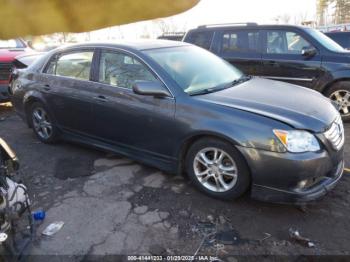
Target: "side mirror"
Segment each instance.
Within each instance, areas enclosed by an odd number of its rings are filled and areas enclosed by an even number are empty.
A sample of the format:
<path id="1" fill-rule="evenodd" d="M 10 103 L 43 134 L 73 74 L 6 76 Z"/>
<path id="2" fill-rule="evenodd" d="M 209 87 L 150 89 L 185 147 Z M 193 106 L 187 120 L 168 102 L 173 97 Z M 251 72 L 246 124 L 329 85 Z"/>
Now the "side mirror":
<path id="1" fill-rule="evenodd" d="M 161 82 L 151 81 L 137 81 L 134 83 L 132 88 L 134 93 L 141 95 L 151 96 L 160 97 L 170 97 L 171 95 L 169 91 L 164 86 Z"/>
<path id="2" fill-rule="evenodd" d="M 302 49 L 302 54 L 301 52 L 302 56 L 308 57 L 311 57 L 317 54 L 317 50 L 314 48 L 304 48 L 306 49 Z"/>

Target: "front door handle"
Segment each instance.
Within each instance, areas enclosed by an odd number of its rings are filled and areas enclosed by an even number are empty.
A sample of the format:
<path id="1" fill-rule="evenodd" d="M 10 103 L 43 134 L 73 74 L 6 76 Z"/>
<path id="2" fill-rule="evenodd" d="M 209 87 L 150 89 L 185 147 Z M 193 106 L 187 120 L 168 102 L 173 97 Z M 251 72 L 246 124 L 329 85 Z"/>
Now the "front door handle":
<path id="1" fill-rule="evenodd" d="M 105 96 L 101 95 L 99 95 L 93 98 L 95 99 L 102 102 L 106 102 L 108 100 Z"/>
<path id="2" fill-rule="evenodd" d="M 277 62 L 273 60 L 268 60 L 270 61 L 266 61 L 264 64 L 272 66 L 276 66 L 277 64 Z"/>
<path id="3" fill-rule="evenodd" d="M 49 84 L 45 84 L 43 88 L 44 91 L 50 91 L 51 89 Z"/>

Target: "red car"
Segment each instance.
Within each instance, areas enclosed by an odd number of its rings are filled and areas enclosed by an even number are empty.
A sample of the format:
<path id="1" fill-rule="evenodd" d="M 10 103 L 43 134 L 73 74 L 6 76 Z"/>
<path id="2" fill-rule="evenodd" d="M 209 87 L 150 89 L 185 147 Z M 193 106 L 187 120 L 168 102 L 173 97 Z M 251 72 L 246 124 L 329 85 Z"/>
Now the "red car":
<path id="1" fill-rule="evenodd" d="M 8 91 L 9 79 L 13 66 L 13 62 L 18 55 L 20 55 L 33 52 L 22 39 L 14 39 L 12 40 L 0 40 L 0 103 L 9 101 Z"/>

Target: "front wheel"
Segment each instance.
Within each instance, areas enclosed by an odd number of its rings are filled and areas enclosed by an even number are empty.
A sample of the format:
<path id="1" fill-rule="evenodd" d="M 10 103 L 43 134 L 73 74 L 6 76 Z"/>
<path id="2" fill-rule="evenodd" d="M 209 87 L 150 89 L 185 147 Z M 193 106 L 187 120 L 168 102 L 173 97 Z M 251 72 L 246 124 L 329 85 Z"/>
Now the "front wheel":
<path id="1" fill-rule="evenodd" d="M 341 115 L 344 122 L 349 122 L 350 120 L 350 83 L 348 82 L 341 81 L 336 83 L 326 92 L 326 96 L 328 97 L 338 105 L 339 111 Z"/>
<path id="2" fill-rule="evenodd" d="M 247 191 L 250 184 L 250 176 L 248 167 L 240 153 L 230 144 L 221 140 L 212 138 L 205 139 L 202 139 L 194 143 L 189 149 L 186 160 L 186 170 L 191 180 L 198 189 L 210 196 L 221 199 L 233 199 L 237 198 Z"/>

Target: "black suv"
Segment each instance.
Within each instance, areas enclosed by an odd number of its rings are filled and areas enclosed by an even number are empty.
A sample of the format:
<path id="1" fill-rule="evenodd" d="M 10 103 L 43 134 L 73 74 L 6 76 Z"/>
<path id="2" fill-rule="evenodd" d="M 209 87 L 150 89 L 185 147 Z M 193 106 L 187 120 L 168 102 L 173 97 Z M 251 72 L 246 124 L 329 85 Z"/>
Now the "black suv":
<path id="1" fill-rule="evenodd" d="M 347 32 L 329 32 L 325 33 L 325 34 L 336 42 L 344 48 L 350 50 L 350 33 L 349 31 Z"/>
<path id="2" fill-rule="evenodd" d="M 245 24 L 225 24 L 200 26 L 187 32 L 183 41 L 195 44 L 216 54 L 236 66 L 246 74 L 265 77 L 271 79 L 284 81 L 314 89 L 322 93 L 336 102 L 344 120 L 350 121 L 350 51 L 347 51 L 331 39 L 319 31 L 311 28 L 286 25 L 259 25 L 255 23 Z"/>

